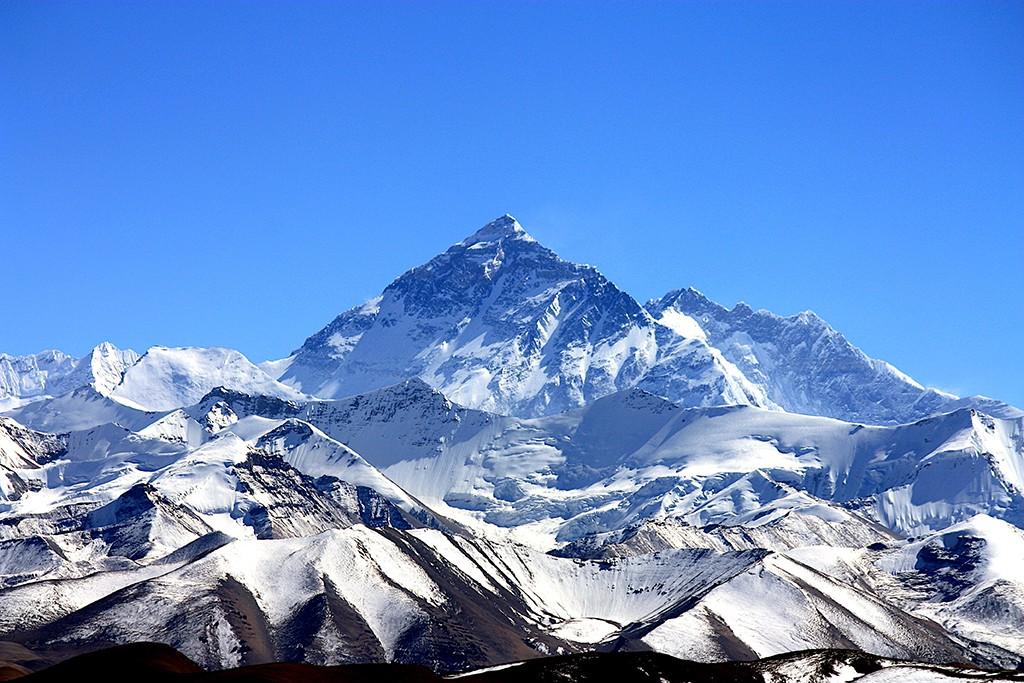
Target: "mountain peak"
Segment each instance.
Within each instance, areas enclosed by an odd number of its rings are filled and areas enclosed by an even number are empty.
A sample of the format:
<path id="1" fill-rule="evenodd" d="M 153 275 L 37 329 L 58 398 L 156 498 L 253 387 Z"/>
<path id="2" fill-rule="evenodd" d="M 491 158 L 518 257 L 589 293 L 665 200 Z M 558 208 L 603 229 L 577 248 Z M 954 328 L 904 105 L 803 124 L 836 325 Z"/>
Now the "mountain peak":
<path id="1" fill-rule="evenodd" d="M 508 239 L 528 241 L 536 241 L 525 230 L 519 222 L 510 214 L 505 214 L 490 222 L 458 244 L 464 247 L 470 247 L 477 244 L 490 243 Z"/>

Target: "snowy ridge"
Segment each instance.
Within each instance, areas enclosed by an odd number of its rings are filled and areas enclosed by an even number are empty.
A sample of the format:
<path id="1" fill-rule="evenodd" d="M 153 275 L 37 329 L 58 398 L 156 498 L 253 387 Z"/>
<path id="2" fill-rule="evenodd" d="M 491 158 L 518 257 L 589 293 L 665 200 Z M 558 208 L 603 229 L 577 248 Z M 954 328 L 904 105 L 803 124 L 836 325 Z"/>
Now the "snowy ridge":
<path id="1" fill-rule="evenodd" d="M 1024 416 L 1024 412 L 1000 402 L 982 397 L 959 398 L 921 385 L 888 363 L 868 357 L 813 312 L 808 311 L 789 317 L 781 317 L 765 310 L 754 310 L 742 302 L 728 310 L 692 288 L 670 292 L 660 299 L 648 303 L 647 308 L 654 316 L 677 326 L 700 330 L 701 335 L 730 361 L 774 403 L 791 412 L 825 416 L 871 424 L 898 424 L 965 407 L 976 407 L 996 417 L 1014 418 Z"/>

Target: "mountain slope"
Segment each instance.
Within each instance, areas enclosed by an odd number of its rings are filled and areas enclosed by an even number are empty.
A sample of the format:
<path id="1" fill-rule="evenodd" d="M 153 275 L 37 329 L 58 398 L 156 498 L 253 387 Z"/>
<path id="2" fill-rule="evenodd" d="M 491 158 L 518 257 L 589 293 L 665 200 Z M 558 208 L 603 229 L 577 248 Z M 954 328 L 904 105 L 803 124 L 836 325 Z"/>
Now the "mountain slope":
<path id="1" fill-rule="evenodd" d="M 879 563 L 881 568 L 895 575 L 920 601 L 914 611 L 943 625 L 946 629 L 967 639 L 984 641 L 1017 652 L 1024 652 L 1024 638 L 1019 625 L 1024 622 L 1024 569 L 1019 561 L 1024 555 L 1024 531 L 986 515 L 980 515 L 913 542 Z"/>

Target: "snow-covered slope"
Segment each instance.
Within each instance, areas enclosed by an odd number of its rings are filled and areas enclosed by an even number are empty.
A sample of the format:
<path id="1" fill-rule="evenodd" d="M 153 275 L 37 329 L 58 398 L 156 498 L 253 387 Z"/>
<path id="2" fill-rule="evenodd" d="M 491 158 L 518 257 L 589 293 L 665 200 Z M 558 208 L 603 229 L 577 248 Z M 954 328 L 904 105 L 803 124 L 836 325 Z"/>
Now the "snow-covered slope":
<path id="1" fill-rule="evenodd" d="M 926 620 L 916 618 L 890 602 L 885 597 L 836 580 L 786 555 L 773 555 L 726 583 L 716 586 L 685 612 L 634 633 L 649 647 L 670 654 L 704 660 L 753 658 L 820 647 L 821 642 L 843 642 L 843 646 L 898 658 L 945 662 L 956 661 L 965 646 Z M 1005 652 L 1006 659 L 1013 661 L 1020 657 Z"/>
<path id="2" fill-rule="evenodd" d="M 673 291 L 646 305 L 651 314 L 665 324 L 700 330 L 710 344 L 732 363 L 774 403 L 791 412 L 832 417 L 871 424 L 899 424 L 964 407 L 974 407 L 997 417 L 1011 418 L 1024 416 L 1023 412 L 1004 403 L 983 397 L 961 398 L 924 387 L 886 362 L 869 357 L 811 311 L 788 317 L 782 317 L 764 310 L 754 310 L 742 302 L 729 310 L 692 288 Z"/>
<path id="3" fill-rule="evenodd" d="M 281 373 L 279 379 L 305 392 L 327 398 L 355 395 L 418 376 L 461 405 L 502 413 L 536 415 L 557 413 L 638 383 L 657 364 L 661 372 L 649 381 L 686 405 L 749 403 L 768 405 L 761 391 L 746 381 L 738 370 L 699 339 L 679 340 L 675 331 L 659 326 L 639 304 L 592 267 L 566 262 L 534 240 L 510 215 L 494 221 L 426 264 L 399 276 L 380 296 L 343 314 L 310 338 L 290 359 L 264 366 Z"/>
<path id="4" fill-rule="evenodd" d="M 1024 612 L 1024 575 L 1020 560 L 1024 555 L 1024 535 L 1019 528 L 985 515 L 979 515 L 940 531 L 903 542 L 873 545 L 866 548 L 803 548 L 788 553 L 792 558 L 846 585 L 858 585 L 886 598 L 893 605 L 916 617 L 936 624 L 957 639 L 970 645 L 975 651 L 1005 662 L 1008 653 L 1024 654 L 1024 640 L 1020 628 Z"/>
<path id="5" fill-rule="evenodd" d="M 910 543 L 876 563 L 882 568 L 895 575 L 913 594 L 914 612 L 942 624 L 944 628 L 966 639 L 990 643 L 1014 652 L 1024 652 L 1024 635 L 1020 627 L 1024 620 L 1024 534 L 1021 529 L 985 515 L 978 516 Z"/>
<path id="6" fill-rule="evenodd" d="M 707 548 L 720 551 L 760 548 L 781 551 L 810 546 L 859 547 L 892 542 L 899 537 L 880 525 L 837 505 L 833 505 L 799 492 L 793 492 L 769 503 L 757 511 L 729 518 L 726 523 L 693 524 L 679 517 L 654 517 L 622 529 L 588 535 L 562 547 L 555 553 L 563 556 L 595 558 L 637 556 L 678 548 Z"/>
<path id="7" fill-rule="evenodd" d="M 62 395 L 44 398 L 27 403 L 3 413 L 28 427 L 47 432 L 63 432 L 89 429 L 108 423 L 116 423 L 129 428 L 139 429 L 156 419 L 158 413 L 145 411 L 122 403 L 100 393 L 92 386 L 83 386 Z"/>
<path id="8" fill-rule="evenodd" d="M 65 440 L 53 435 L 28 429 L 12 419 L 0 416 L 0 468 L 17 469 L 38 467 L 38 463 L 51 459 L 66 450 Z"/>

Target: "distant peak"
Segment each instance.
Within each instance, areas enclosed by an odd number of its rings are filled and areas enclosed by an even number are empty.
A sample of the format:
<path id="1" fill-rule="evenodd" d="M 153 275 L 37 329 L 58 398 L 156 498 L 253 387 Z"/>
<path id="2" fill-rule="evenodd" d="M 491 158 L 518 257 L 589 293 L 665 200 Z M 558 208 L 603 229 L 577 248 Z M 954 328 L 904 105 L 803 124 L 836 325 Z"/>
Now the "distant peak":
<path id="1" fill-rule="evenodd" d="M 710 303 L 710 299 L 697 289 L 693 287 L 685 287 L 687 288 L 673 290 L 664 296 L 662 299 L 668 303 L 685 302 L 693 302 L 703 304 Z"/>
<path id="2" fill-rule="evenodd" d="M 90 355 L 98 355 L 103 356 L 108 355 L 112 355 L 126 351 L 119 348 L 109 341 L 103 341 L 97 345 L 90 351 Z"/>
<path id="3" fill-rule="evenodd" d="M 687 315 L 694 316 L 701 315 L 710 309 L 719 309 L 719 305 L 715 303 L 698 290 L 692 287 L 671 290 L 659 299 L 648 301 L 648 309 L 658 318 L 667 308 L 673 308 Z"/>
<path id="4" fill-rule="evenodd" d="M 412 377 L 385 388 L 382 391 L 388 394 L 399 394 L 411 396 L 424 397 L 443 396 L 443 394 L 435 388 L 419 377 Z"/>
<path id="5" fill-rule="evenodd" d="M 826 321 L 813 311 L 808 309 L 799 313 L 791 318 L 792 319 L 805 324 L 809 324 L 816 327 L 830 327 Z"/>
<path id="6" fill-rule="evenodd" d="M 510 239 L 528 241 L 534 241 L 517 220 L 510 214 L 506 214 L 490 222 L 460 243 L 461 246 L 469 247 L 476 244 L 487 243 Z"/>

